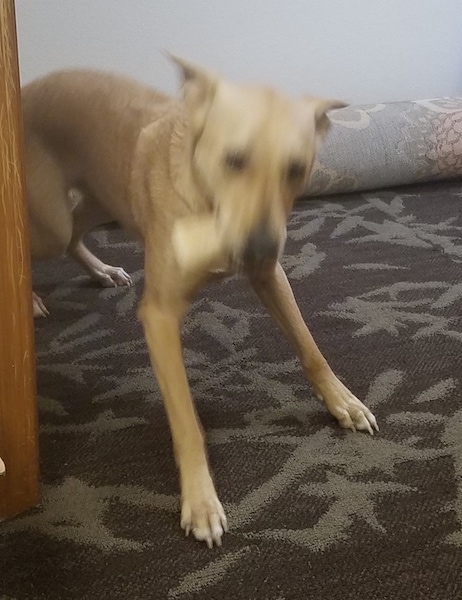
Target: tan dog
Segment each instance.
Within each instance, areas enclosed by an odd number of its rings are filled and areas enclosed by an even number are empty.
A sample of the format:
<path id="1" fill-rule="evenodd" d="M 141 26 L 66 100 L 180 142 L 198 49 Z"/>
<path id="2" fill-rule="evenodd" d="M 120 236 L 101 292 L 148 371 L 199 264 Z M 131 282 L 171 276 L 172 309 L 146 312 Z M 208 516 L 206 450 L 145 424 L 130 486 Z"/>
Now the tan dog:
<path id="1" fill-rule="evenodd" d="M 377 428 L 375 417 L 336 377 L 317 347 L 299 311 L 279 259 L 285 240 L 287 218 L 309 175 L 317 146 L 330 126 L 325 112 L 341 107 L 342 103 L 311 98 L 293 100 L 270 88 L 236 86 L 180 59 L 174 59 L 182 70 L 184 99 L 177 101 L 127 79 L 103 73 L 80 71 L 56 73 L 30 84 L 22 91 L 27 143 L 27 183 L 30 207 L 32 256 L 47 257 L 68 251 L 105 285 L 129 284 L 129 278 L 122 270 L 102 264 L 83 244 L 81 235 L 98 224 L 114 218 L 143 241 L 145 252 L 145 289 L 139 312 L 168 417 L 181 481 L 181 527 L 209 545 L 219 544 L 228 524 L 209 471 L 202 429 L 195 411 L 184 366 L 180 336 L 181 322 L 196 289 L 212 277 L 238 271 L 246 274 L 261 300 L 290 340 L 318 396 L 343 427 L 370 431 Z M 84 198 L 73 213 L 67 195 L 72 187 L 80 190 Z"/>

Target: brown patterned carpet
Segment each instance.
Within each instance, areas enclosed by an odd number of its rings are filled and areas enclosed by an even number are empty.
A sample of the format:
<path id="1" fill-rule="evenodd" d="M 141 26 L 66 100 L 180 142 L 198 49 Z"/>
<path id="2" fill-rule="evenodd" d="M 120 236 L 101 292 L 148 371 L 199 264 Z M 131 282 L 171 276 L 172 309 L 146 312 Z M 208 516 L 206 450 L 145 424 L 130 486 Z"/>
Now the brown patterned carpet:
<path id="1" fill-rule="evenodd" d="M 136 285 L 131 289 L 101 290 L 88 283 L 75 264 L 63 259 L 36 268 L 36 284 L 53 315 L 36 323 L 43 487 L 42 507 L 0 526 L 0 599 L 232 599 L 302 600 L 311 599 L 450 600 L 462 597 L 462 251 L 462 192 L 458 182 L 299 202 L 291 221 L 285 264 L 301 307 L 318 342 L 338 374 L 375 412 L 382 430 L 374 437 L 340 430 L 311 393 L 286 342 L 244 282 L 233 279 L 211 287 L 195 302 L 184 329 L 185 356 L 192 388 L 206 431 L 219 494 L 227 509 L 231 529 L 221 548 L 212 551 L 180 533 L 177 482 L 166 420 L 134 308 L 141 291 L 142 255 L 117 228 L 93 233 L 93 244 L 105 261 L 120 264 L 133 274 Z"/>

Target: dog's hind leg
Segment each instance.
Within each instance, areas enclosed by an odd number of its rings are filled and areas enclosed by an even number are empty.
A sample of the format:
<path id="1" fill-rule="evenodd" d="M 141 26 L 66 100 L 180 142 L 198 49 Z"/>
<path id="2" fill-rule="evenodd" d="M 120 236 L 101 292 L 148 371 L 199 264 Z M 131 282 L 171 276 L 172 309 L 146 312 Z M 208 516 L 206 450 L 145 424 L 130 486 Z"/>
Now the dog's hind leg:
<path id="1" fill-rule="evenodd" d="M 320 400 L 324 402 L 328 410 L 338 421 L 341 426 L 355 430 L 365 430 L 372 434 L 374 429 L 378 430 L 376 419 L 369 409 L 355 397 L 335 375 L 318 348 L 308 328 L 305 323 L 295 300 L 289 283 L 281 265 L 277 263 L 274 270 L 264 274 L 251 277 L 252 284 L 256 292 L 275 320 L 286 334 L 296 351 L 301 361 L 305 375 L 312 384 Z"/>
<path id="2" fill-rule="evenodd" d="M 66 184 L 62 171 L 53 157 L 42 143 L 39 138 L 33 135 L 26 135 L 25 155 L 27 202 L 29 218 L 29 234 L 30 248 L 32 260 L 46 259 L 56 257 L 64 254 L 71 239 L 72 231 L 72 224 L 71 205 L 68 199 Z M 47 316 L 49 313 L 40 297 L 33 292 L 33 308 L 34 316 Z"/>
<path id="3" fill-rule="evenodd" d="M 71 256 L 84 268 L 91 278 L 101 283 L 102 287 L 114 287 L 124 285 L 129 286 L 131 283 L 131 277 L 120 267 L 115 267 L 104 263 L 91 252 L 83 242 L 83 236 L 89 231 L 100 225 L 110 222 L 112 219 L 89 193 L 84 193 L 83 197 L 77 204 L 72 212 L 73 222 L 72 237 L 66 252 Z"/>

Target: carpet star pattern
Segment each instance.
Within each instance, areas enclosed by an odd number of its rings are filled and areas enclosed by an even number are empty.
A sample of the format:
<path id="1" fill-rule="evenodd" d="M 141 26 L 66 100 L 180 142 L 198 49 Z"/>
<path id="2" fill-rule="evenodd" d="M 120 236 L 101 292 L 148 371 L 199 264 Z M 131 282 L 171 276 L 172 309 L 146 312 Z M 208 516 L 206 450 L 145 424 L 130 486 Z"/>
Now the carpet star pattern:
<path id="1" fill-rule="evenodd" d="M 41 436 L 42 495 L 40 507 L 0 526 L 0 598 L 146 598 L 197 599 L 240 598 L 278 600 L 317 598 L 371 598 L 454 600 L 462 594 L 462 415 L 460 396 L 462 373 L 462 223 L 459 186 L 454 183 L 299 202 L 290 221 L 284 263 L 302 312 L 322 350 L 341 379 L 376 414 L 381 431 L 372 436 L 340 430 L 303 377 L 298 360 L 245 281 L 233 277 L 200 292 L 186 318 L 183 330 L 184 356 L 191 389 L 205 429 L 211 465 L 230 526 L 222 547 L 211 552 L 180 532 L 178 484 L 167 421 L 135 309 L 142 292 L 143 258 L 138 246 L 112 225 L 91 235 L 90 244 L 107 263 L 121 264 L 134 278 L 132 289 L 98 289 L 66 258 L 42 264 L 35 272 L 37 287 L 52 315 L 36 322 L 37 360 Z M 70 593 L 68 579 L 79 582 Z"/>

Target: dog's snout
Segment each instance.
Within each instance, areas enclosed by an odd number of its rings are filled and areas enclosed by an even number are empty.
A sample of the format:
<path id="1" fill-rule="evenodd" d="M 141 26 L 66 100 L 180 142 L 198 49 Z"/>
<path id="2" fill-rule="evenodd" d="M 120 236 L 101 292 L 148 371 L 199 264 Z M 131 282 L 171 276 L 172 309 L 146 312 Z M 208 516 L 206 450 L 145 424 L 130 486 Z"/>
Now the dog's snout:
<path id="1" fill-rule="evenodd" d="M 278 258 L 280 244 L 275 234 L 274 234 L 269 230 L 268 226 L 265 225 L 260 227 L 251 234 L 244 248 L 243 258 L 245 263 L 256 264 L 274 260 Z"/>

